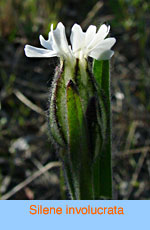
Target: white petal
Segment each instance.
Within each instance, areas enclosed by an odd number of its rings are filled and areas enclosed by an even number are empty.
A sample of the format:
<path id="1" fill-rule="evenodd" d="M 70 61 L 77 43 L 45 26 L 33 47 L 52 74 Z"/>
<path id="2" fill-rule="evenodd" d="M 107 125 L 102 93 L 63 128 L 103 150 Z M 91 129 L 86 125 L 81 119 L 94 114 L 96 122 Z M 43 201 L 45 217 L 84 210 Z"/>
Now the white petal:
<path id="1" fill-rule="evenodd" d="M 97 33 L 97 37 L 102 40 L 103 39 L 107 36 L 110 30 L 110 26 L 106 26 L 104 23 L 103 25 L 101 25 Z"/>
<path id="2" fill-rule="evenodd" d="M 116 39 L 114 38 L 106 38 L 106 39 L 99 42 L 91 51 L 95 49 L 99 49 L 100 48 L 106 50 L 108 50 L 112 48 L 112 46 L 116 43 Z"/>
<path id="3" fill-rule="evenodd" d="M 51 30 L 48 34 L 48 40 L 52 40 L 52 33 Z"/>
<path id="4" fill-rule="evenodd" d="M 60 55 L 67 54 L 65 53 L 70 53 L 70 51 L 67 40 L 65 32 L 65 28 L 63 24 L 62 23 L 58 23 L 57 27 L 54 31 L 53 28 L 53 24 L 51 27 L 52 36 L 53 40 L 53 45 L 52 43 L 53 48 L 55 51 L 60 53 Z"/>
<path id="5" fill-rule="evenodd" d="M 92 25 L 90 25 L 87 30 L 85 36 L 85 45 L 88 46 L 89 44 L 93 39 L 96 33 L 96 26 Z"/>
<path id="6" fill-rule="evenodd" d="M 73 52 L 75 52 L 79 50 L 84 46 L 85 40 L 85 34 L 82 30 L 80 26 L 78 24 L 74 24 L 73 28 L 72 26 L 72 30 L 71 34 L 70 39 L 72 46 Z"/>
<path id="7" fill-rule="evenodd" d="M 88 49 L 93 49 L 96 45 L 97 47 L 97 45 L 100 41 L 104 40 L 104 39 L 108 34 L 110 30 L 110 26 L 107 27 L 104 23 L 103 25 L 101 25 L 98 31 L 95 36 L 91 42 L 88 46 Z"/>
<path id="8" fill-rule="evenodd" d="M 42 48 L 38 48 L 28 45 L 26 45 L 24 50 L 27 57 L 52 57 L 57 56 L 57 53 L 53 51 L 47 50 Z"/>
<path id="9" fill-rule="evenodd" d="M 41 45 L 45 48 L 51 50 L 52 50 L 52 39 L 49 38 L 48 40 L 45 40 L 43 36 L 41 34 L 39 37 Z"/>
<path id="10" fill-rule="evenodd" d="M 109 50 L 104 50 L 106 51 L 97 49 L 96 51 L 96 49 L 90 53 L 89 56 L 97 60 L 108 60 L 113 56 L 114 52 L 115 51 Z"/>

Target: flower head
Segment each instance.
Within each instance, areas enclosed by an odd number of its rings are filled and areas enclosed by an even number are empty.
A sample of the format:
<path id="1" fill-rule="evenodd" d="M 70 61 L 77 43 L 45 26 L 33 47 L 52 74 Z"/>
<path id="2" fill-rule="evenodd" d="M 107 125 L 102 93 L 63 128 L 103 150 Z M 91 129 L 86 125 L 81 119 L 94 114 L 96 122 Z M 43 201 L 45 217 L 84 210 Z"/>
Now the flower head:
<path id="1" fill-rule="evenodd" d="M 69 46 L 67 40 L 65 32 L 65 28 L 63 24 L 60 22 L 55 30 L 53 30 L 53 25 L 51 25 L 51 30 L 48 35 L 48 40 L 45 40 L 41 34 L 39 38 L 41 45 L 45 48 L 38 48 L 28 45 L 25 46 L 25 53 L 27 57 L 52 57 L 56 56 L 61 58 L 63 60 L 68 60 L 73 61 L 77 58 L 83 60 L 81 59 L 85 59 L 89 56 L 95 59 L 100 60 L 107 60 L 111 58 L 114 53 L 115 52 L 111 50 L 111 47 L 115 44 L 116 40 L 115 38 L 106 38 L 110 30 L 110 26 L 106 26 L 105 24 L 101 25 L 97 32 L 96 31 L 96 26 L 92 25 L 89 26 L 86 32 L 83 32 L 81 28 L 78 24 L 74 24 L 72 28 L 72 30 L 70 38 L 71 46 Z"/>

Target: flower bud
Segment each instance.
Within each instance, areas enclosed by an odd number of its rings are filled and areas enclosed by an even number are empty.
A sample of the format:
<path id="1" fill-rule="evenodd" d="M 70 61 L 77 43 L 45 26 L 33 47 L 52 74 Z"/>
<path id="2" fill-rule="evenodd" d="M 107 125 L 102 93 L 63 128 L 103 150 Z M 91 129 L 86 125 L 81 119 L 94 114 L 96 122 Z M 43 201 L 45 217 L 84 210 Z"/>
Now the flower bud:
<path id="1" fill-rule="evenodd" d="M 93 190 L 92 165 L 100 153 L 105 139 L 105 131 L 106 127 L 104 103 L 100 92 L 98 92 L 98 87 L 86 60 L 81 61 L 77 58 L 74 66 L 64 61 L 60 68 L 57 67 L 51 89 L 49 113 L 49 126 L 52 139 L 56 146 L 59 146 L 62 151 L 61 157 L 66 169 L 68 169 L 66 173 L 72 196 L 76 199 L 80 199 L 84 197 L 84 199 L 92 199 L 93 195 Z M 81 187 L 86 188 L 89 181 L 91 185 L 86 189 L 86 193 Z M 68 173 L 72 175 L 67 176 Z"/>

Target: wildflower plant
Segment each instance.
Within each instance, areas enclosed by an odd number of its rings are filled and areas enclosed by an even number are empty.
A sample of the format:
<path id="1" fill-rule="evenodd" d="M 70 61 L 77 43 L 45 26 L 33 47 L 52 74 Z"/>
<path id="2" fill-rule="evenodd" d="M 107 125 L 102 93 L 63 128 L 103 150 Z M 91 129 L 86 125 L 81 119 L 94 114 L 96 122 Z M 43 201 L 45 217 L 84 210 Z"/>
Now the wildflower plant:
<path id="1" fill-rule="evenodd" d="M 115 38 L 106 38 L 110 30 L 110 26 L 101 25 L 98 31 L 94 25 L 89 26 L 86 32 L 83 32 L 80 26 L 75 23 L 72 29 L 70 38 L 71 46 L 68 44 L 65 33 L 65 28 L 62 23 L 58 23 L 57 28 L 53 31 L 53 24 L 48 35 L 48 40 L 45 40 L 41 34 L 39 38 L 41 45 L 45 48 L 38 48 L 28 45 L 25 46 L 25 53 L 27 57 L 52 57 L 56 56 L 60 58 L 60 63 L 56 70 L 51 87 L 49 110 L 49 119 L 50 135 L 52 140 L 59 149 L 60 157 L 63 163 L 65 176 L 68 188 L 72 199 L 91 199 L 112 198 L 112 179 L 111 156 L 111 112 L 110 89 L 109 59 L 113 56 L 114 52 L 110 49 L 116 42 Z M 88 57 L 92 57 L 92 64 L 88 61 Z"/>

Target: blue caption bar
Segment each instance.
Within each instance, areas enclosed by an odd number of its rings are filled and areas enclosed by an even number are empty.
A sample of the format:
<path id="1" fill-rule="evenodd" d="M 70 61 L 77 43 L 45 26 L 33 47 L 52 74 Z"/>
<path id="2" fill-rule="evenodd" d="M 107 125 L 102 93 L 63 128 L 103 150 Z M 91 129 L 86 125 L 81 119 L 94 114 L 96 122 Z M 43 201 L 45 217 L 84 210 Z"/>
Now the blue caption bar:
<path id="1" fill-rule="evenodd" d="M 67 230 L 88 229 L 100 229 L 104 227 L 104 229 L 126 229 L 124 230 L 131 229 L 147 229 L 149 225 L 149 213 L 150 201 L 0 201 L 0 216 L 1 224 L 0 222 L 1 229 L 9 230 L 12 229 L 18 230 L 31 229 L 41 230 L 46 229 L 63 229 Z"/>

